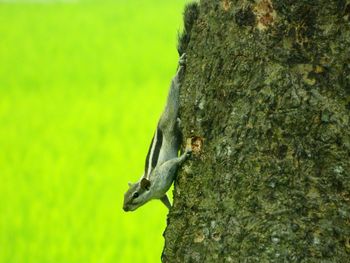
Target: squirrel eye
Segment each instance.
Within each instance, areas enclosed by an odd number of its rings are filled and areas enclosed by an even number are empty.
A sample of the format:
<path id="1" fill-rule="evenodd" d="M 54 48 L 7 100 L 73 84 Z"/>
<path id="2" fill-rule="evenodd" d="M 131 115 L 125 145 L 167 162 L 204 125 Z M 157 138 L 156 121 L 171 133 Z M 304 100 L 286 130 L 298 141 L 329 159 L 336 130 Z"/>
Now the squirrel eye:
<path id="1" fill-rule="evenodd" d="M 133 198 L 137 198 L 139 195 L 138 191 L 137 193 L 136 191 L 133 195 Z"/>

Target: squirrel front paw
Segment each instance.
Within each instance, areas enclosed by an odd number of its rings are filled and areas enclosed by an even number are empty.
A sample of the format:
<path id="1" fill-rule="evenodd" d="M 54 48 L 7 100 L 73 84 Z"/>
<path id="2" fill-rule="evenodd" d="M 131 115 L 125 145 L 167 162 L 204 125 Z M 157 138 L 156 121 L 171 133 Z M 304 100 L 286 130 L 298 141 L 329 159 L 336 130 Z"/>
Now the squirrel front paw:
<path id="1" fill-rule="evenodd" d="M 186 147 L 185 152 L 186 159 L 190 157 L 192 154 L 192 148 L 187 148 Z"/>

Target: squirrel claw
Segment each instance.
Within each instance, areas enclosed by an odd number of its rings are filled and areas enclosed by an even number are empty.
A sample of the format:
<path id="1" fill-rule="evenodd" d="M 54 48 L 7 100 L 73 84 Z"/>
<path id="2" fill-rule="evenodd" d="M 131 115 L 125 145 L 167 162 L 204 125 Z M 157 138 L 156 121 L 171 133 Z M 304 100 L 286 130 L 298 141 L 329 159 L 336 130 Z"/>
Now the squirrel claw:
<path id="1" fill-rule="evenodd" d="M 183 53 L 180 58 L 179 60 L 179 64 L 180 66 L 184 66 L 186 62 L 186 53 Z"/>
<path id="2" fill-rule="evenodd" d="M 186 156 L 187 158 L 191 156 L 192 154 L 192 149 L 191 148 L 187 148 L 185 151 Z"/>

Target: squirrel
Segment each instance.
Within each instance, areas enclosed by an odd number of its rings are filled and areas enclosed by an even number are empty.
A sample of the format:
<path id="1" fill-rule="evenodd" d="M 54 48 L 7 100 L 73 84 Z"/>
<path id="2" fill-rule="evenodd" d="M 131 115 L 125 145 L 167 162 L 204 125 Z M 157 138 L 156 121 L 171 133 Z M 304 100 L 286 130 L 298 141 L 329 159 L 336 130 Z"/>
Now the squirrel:
<path id="1" fill-rule="evenodd" d="M 179 125 L 178 113 L 179 105 L 179 92 L 185 69 L 185 60 L 186 54 L 184 53 L 180 58 L 177 72 L 175 76 L 172 80 L 166 106 L 162 114 L 158 123 L 157 128 L 151 142 L 146 159 L 144 173 L 138 182 L 133 184 L 129 182 L 129 189 L 125 194 L 123 207 L 124 211 L 132 211 L 136 209 L 152 199 L 159 199 L 170 209 L 171 207 L 170 202 L 166 194 L 174 179 L 177 169 L 191 154 L 191 150 L 187 149 L 182 155 L 178 157 L 178 151 L 180 147 L 180 143 L 181 137 L 178 125 Z"/>
<path id="2" fill-rule="evenodd" d="M 129 183 L 129 188 L 124 195 L 123 211 L 133 211 L 153 199 L 159 199 L 170 209 L 171 205 L 166 193 L 174 180 L 177 170 L 183 162 L 187 160 L 193 151 L 188 148 L 178 157 L 178 153 L 181 143 L 181 135 L 179 127 L 181 121 L 178 117 L 179 105 L 179 95 L 182 82 L 184 78 L 186 57 L 186 51 L 190 38 L 190 33 L 193 25 L 198 16 L 198 3 L 192 3 L 185 6 L 184 17 L 184 32 L 178 36 L 178 44 L 177 48 L 180 56 L 179 63 L 176 75 L 172 79 L 166 105 L 158 123 L 155 133 L 153 137 L 146 157 L 144 173 L 136 183 Z"/>
<path id="3" fill-rule="evenodd" d="M 177 49 L 180 57 L 183 53 L 185 53 L 186 52 L 188 45 L 190 41 L 192 28 L 199 15 L 199 5 L 197 2 L 193 2 L 186 5 L 184 11 L 183 15 L 184 19 L 184 28 L 182 32 L 178 34 L 178 42 Z"/>

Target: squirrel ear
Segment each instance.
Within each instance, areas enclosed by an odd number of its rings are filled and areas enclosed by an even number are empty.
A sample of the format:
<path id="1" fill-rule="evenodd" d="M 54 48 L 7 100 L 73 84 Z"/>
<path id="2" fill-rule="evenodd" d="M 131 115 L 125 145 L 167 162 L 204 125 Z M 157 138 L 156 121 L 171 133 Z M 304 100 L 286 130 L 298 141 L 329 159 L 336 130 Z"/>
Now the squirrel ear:
<path id="1" fill-rule="evenodd" d="M 128 182 L 128 186 L 131 187 L 132 185 L 132 183 L 130 182 Z"/>
<path id="2" fill-rule="evenodd" d="M 151 184 L 149 180 L 145 178 L 142 178 L 141 183 L 140 181 L 141 188 L 148 190 L 149 190 L 150 184 Z"/>

